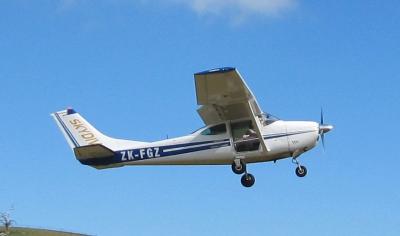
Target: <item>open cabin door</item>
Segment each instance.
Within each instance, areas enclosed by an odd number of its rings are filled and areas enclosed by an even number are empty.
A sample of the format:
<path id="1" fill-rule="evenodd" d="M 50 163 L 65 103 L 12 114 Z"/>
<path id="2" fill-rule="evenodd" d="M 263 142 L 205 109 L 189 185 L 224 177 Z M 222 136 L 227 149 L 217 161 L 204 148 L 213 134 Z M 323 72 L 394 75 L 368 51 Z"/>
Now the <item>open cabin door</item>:
<path id="1" fill-rule="evenodd" d="M 245 121 L 232 122 L 230 125 L 232 137 L 233 145 L 235 149 L 235 151 L 239 153 L 241 152 L 258 151 L 260 148 L 260 142 L 259 138 L 258 138 L 251 121 L 249 120 L 243 120 Z"/>

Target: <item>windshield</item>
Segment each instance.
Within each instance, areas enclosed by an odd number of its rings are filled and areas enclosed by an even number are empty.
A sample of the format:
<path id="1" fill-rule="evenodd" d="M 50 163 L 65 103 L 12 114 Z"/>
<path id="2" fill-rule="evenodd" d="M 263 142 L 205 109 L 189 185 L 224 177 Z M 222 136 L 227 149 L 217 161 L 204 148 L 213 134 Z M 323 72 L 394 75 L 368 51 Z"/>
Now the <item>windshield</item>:
<path id="1" fill-rule="evenodd" d="M 193 134 L 205 128 L 207 126 L 203 126 L 193 131 L 191 134 Z"/>
<path id="2" fill-rule="evenodd" d="M 271 114 L 267 113 L 263 115 L 265 116 L 264 117 L 265 119 L 264 124 L 267 125 L 271 124 L 276 121 L 280 120 L 279 118 Z"/>

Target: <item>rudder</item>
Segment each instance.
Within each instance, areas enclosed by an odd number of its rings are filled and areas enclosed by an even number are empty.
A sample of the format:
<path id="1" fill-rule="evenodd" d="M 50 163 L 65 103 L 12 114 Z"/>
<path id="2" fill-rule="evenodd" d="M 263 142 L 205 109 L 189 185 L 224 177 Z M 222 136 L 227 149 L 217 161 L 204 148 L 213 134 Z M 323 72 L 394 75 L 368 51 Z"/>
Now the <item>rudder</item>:
<path id="1" fill-rule="evenodd" d="M 74 110 L 70 108 L 56 112 L 51 114 L 67 140 L 69 145 L 73 149 L 84 146 L 99 144 L 104 144 L 107 138 L 108 138 L 97 130 L 78 113 Z"/>

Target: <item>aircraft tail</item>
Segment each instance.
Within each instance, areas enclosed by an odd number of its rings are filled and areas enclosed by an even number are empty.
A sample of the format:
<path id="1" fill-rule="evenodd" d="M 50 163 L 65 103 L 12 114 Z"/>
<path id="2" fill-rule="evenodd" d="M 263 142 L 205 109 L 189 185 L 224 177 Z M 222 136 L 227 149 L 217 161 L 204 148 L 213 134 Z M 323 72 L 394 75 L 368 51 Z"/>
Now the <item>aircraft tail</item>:
<path id="1" fill-rule="evenodd" d="M 65 137 L 69 145 L 73 150 L 77 159 L 83 164 L 91 165 L 97 168 L 100 165 L 104 164 L 114 157 L 114 151 L 117 150 L 132 148 L 146 144 L 141 142 L 111 138 L 103 134 L 95 128 L 78 113 L 70 107 L 68 109 L 56 112 L 51 114 Z"/>
<path id="2" fill-rule="evenodd" d="M 88 122 L 78 113 L 76 111 L 70 108 L 68 109 L 51 114 L 64 135 L 69 145 L 72 149 L 84 146 L 92 145 L 97 144 L 103 144 L 107 141 L 108 137 L 104 135 L 96 129 Z"/>

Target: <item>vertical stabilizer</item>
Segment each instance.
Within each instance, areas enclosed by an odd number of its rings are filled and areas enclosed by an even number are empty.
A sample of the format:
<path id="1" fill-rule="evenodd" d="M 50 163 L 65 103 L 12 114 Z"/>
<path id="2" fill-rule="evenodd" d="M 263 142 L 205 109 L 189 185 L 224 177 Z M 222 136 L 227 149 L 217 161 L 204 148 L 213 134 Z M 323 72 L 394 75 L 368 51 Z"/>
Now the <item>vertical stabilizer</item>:
<path id="1" fill-rule="evenodd" d="M 111 150 L 134 148 L 136 147 L 145 145 L 147 143 L 137 141 L 118 139 L 112 138 L 107 136 L 103 134 L 95 128 L 78 113 L 72 108 L 68 108 L 68 109 L 56 112 L 51 114 L 55 120 L 60 129 L 64 135 L 70 147 L 75 150 L 77 148 L 88 146 L 97 145 L 101 145 Z"/>
<path id="2" fill-rule="evenodd" d="M 56 122 L 63 133 L 69 144 L 71 148 L 75 148 L 85 146 L 97 144 L 101 144 L 105 145 L 108 137 L 104 135 L 97 130 L 78 113 L 70 108 L 65 110 L 53 113 L 52 115 L 56 121 Z"/>

